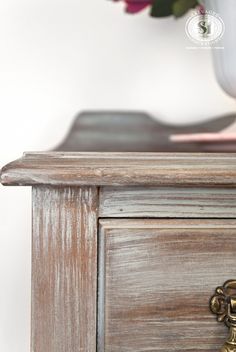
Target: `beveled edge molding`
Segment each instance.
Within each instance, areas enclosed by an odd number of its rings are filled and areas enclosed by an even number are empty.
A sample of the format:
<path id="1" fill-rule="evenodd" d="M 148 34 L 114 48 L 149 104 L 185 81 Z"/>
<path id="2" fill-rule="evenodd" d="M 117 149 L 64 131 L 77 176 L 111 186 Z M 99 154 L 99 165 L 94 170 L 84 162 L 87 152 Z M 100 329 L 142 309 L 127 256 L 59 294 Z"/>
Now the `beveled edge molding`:
<path id="1" fill-rule="evenodd" d="M 1 183 L 4 185 L 45 185 L 78 186 L 84 185 L 107 186 L 133 186 L 137 185 L 162 186 L 172 186 L 181 185 L 185 186 L 228 187 L 236 187 L 236 153 L 229 154 L 194 153 L 111 153 L 76 152 L 74 153 L 52 152 L 46 152 L 44 153 L 37 152 L 33 153 L 25 153 L 22 158 L 4 166 L 1 173 Z"/>

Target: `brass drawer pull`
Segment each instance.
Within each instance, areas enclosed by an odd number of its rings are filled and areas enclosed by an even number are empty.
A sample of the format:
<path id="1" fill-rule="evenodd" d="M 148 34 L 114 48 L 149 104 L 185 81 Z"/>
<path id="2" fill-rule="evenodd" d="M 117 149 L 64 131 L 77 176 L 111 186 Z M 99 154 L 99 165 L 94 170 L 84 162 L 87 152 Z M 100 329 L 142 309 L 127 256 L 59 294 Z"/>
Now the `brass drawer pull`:
<path id="1" fill-rule="evenodd" d="M 223 286 L 217 287 L 214 295 L 210 301 L 210 308 L 213 314 L 217 314 L 217 322 L 224 322 L 229 329 L 229 335 L 225 343 L 219 352 L 236 352 L 236 280 L 230 280 L 225 282 Z"/>

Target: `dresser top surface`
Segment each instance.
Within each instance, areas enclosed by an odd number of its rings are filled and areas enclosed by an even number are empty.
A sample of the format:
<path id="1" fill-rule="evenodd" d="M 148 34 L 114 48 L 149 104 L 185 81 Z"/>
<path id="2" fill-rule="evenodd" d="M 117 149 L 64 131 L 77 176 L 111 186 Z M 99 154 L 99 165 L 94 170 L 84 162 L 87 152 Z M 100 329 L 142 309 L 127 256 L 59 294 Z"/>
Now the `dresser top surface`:
<path id="1" fill-rule="evenodd" d="M 88 185 L 103 186 L 107 185 L 116 186 L 133 186 L 137 185 L 168 186 L 176 185 L 191 186 L 201 186 L 236 187 L 236 153 L 230 153 L 225 154 L 205 153 L 128 153 L 81 152 L 35 152 L 31 153 L 25 153 L 23 157 L 3 167 L 1 175 L 1 183 L 5 185 L 34 185 L 77 186 Z"/>

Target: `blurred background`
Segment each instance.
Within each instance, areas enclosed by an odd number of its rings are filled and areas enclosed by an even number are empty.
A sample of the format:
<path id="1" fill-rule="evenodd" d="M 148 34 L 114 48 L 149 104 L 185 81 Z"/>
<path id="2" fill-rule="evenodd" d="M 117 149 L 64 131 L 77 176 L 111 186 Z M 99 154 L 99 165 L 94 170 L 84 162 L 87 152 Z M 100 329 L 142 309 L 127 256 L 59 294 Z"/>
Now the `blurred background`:
<path id="1" fill-rule="evenodd" d="M 191 44 L 185 33 L 185 25 L 188 15 L 178 20 L 171 18 L 155 20 L 148 17 L 145 11 L 135 16 L 123 15 L 123 4 L 115 4 L 107 0 L 7 0 L 0 2 L 0 116 L 1 120 L 0 135 L 0 166 L 21 156 L 23 151 L 48 150 L 58 144 L 67 133 L 76 112 L 87 110 L 111 109 L 145 111 L 162 121 L 173 124 L 183 124 L 201 121 L 226 113 L 235 112 L 236 106 L 235 100 L 226 95 L 217 84 L 213 70 L 210 50 L 190 50 L 186 48 Z M 9 352 L 20 352 L 29 351 L 30 319 L 30 275 L 31 225 L 30 221 L 31 199 L 30 188 L 0 188 L 0 278 L 1 282 L 0 299 L 0 351 Z"/>

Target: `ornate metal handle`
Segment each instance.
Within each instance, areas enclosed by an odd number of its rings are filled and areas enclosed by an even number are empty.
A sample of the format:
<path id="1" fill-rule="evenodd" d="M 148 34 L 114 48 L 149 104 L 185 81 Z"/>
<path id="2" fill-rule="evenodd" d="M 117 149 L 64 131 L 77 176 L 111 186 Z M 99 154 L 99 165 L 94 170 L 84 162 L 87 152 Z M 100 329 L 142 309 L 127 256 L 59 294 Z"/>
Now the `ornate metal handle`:
<path id="1" fill-rule="evenodd" d="M 236 352 L 236 280 L 230 280 L 225 282 L 223 286 L 216 288 L 215 295 L 211 298 L 210 303 L 210 308 L 213 314 L 217 314 L 217 322 L 224 322 L 229 329 L 229 334 L 228 338 L 223 346 L 219 352 Z"/>

